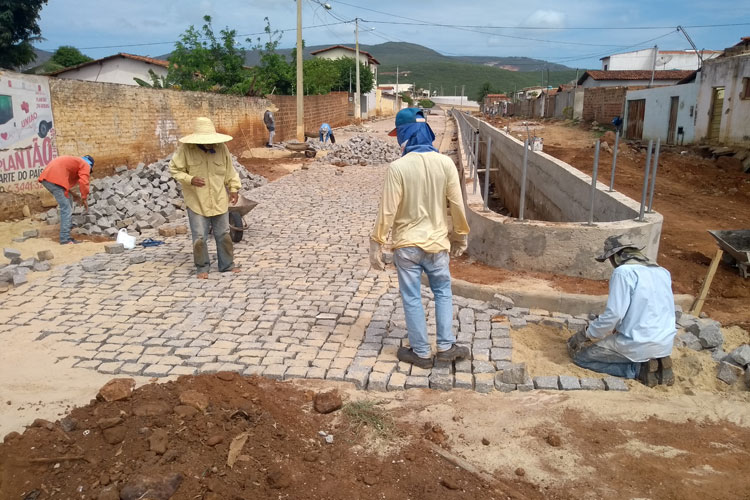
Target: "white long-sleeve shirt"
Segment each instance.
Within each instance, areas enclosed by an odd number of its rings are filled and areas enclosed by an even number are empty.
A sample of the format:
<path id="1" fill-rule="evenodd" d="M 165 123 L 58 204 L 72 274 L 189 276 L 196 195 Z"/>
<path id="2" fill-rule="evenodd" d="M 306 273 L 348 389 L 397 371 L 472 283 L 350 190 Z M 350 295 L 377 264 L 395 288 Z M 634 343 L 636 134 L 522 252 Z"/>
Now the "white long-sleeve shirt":
<path id="1" fill-rule="evenodd" d="M 629 265 L 625 264 L 614 269 L 609 285 L 609 294 L 605 312 L 588 327 L 586 334 L 590 339 L 602 339 L 597 345 L 614 350 L 634 362 L 644 362 L 650 359 L 664 357 L 671 354 L 676 333 L 674 299 L 671 287 L 671 275 L 666 269 L 657 266 Z"/>

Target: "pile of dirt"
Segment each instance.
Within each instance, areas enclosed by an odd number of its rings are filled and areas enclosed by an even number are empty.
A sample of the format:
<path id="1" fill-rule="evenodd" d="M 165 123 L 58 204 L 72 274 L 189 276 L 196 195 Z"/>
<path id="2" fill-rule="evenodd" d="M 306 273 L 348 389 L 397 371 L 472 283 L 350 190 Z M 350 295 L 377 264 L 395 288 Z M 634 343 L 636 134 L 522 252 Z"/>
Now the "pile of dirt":
<path id="1" fill-rule="evenodd" d="M 199 499 L 290 498 L 320 499 L 345 498 L 508 498 L 541 498 L 539 491 L 523 481 L 501 482 L 478 476 L 445 460 L 423 437 L 423 430 L 395 426 L 390 441 L 388 448 L 370 446 L 375 437 L 342 411 L 319 415 L 313 408 L 313 393 L 282 383 L 225 372 L 216 374 L 181 378 L 170 383 L 146 385 L 132 392 L 128 379 L 121 379 L 87 406 L 73 410 L 68 416 L 55 423 L 37 420 L 21 435 L 10 433 L 0 445 L 0 498 L 60 498 L 119 499 L 151 498 Z"/>

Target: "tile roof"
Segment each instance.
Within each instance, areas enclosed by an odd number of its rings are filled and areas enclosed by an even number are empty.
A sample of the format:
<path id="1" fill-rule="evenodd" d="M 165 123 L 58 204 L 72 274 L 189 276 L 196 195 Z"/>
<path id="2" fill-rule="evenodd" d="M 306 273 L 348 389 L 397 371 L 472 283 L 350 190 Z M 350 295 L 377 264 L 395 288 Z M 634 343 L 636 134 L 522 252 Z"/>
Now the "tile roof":
<path id="1" fill-rule="evenodd" d="M 588 78 L 599 81 L 630 80 L 650 80 L 653 72 L 649 70 L 589 70 L 580 77 L 578 82 L 580 84 Z M 690 70 L 658 70 L 654 72 L 654 80 L 680 80 L 690 75 L 694 71 Z"/>
<path id="2" fill-rule="evenodd" d="M 49 76 L 56 76 L 62 73 L 91 65 L 100 63 L 119 57 L 135 60 L 163 67 L 167 68 L 169 66 L 169 62 L 164 60 L 156 59 L 148 57 L 125 53 L 119 53 L 107 57 L 86 62 L 75 66 L 64 68 L 63 69 L 48 73 Z"/>
<path id="3" fill-rule="evenodd" d="M 344 45 L 336 45 L 310 52 L 311 55 L 315 55 L 336 49 L 343 49 L 355 52 L 357 51 L 355 49 Z M 369 53 L 365 51 L 361 50 L 359 52 L 367 57 L 370 62 L 380 66 L 380 62 L 376 59 Z"/>

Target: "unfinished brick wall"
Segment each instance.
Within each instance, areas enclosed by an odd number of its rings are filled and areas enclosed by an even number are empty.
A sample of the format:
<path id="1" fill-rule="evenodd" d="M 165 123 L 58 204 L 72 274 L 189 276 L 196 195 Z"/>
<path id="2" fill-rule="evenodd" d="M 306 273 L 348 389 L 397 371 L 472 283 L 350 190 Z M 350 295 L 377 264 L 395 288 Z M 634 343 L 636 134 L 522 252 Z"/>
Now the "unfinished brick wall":
<path id="1" fill-rule="evenodd" d="M 350 105 L 347 92 L 333 92 L 326 95 L 311 95 L 304 98 L 305 131 L 316 136 L 322 123 L 327 123 L 333 127 L 337 127 L 349 124 L 352 120 L 349 111 Z M 273 95 L 268 97 L 279 110 L 275 113 L 276 131 L 274 141 L 293 140 L 296 136 L 296 96 Z"/>
<path id="2" fill-rule="evenodd" d="M 585 89 L 582 117 L 583 121 L 596 121 L 603 124 L 608 124 L 617 116 L 624 116 L 625 97 L 629 87 L 594 87 Z"/>

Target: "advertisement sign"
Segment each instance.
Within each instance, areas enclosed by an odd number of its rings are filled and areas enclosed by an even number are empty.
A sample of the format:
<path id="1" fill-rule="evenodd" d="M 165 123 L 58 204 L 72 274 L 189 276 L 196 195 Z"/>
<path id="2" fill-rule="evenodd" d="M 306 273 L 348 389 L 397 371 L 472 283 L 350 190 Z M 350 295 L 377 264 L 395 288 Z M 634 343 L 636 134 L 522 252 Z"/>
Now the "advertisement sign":
<path id="1" fill-rule="evenodd" d="M 58 154 L 54 139 L 55 135 L 48 78 L 5 71 L 0 71 L 0 192 L 12 192 L 21 193 L 41 190 L 42 186 L 37 180 L 43 169 Z"/>

